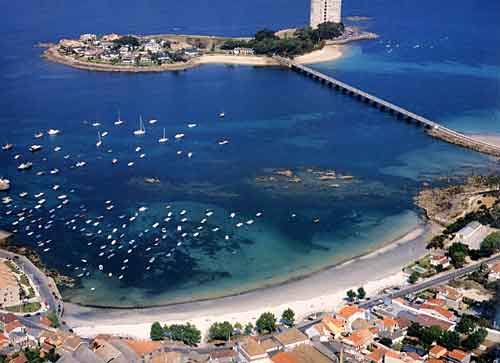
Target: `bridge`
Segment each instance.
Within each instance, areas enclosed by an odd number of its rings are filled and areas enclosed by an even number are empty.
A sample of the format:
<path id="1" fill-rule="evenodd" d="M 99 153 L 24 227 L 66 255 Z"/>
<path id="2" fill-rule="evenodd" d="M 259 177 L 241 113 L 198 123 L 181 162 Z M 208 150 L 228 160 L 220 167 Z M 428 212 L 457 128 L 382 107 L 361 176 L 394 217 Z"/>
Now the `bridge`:
<path id="1" fill-rule="evenodd" d="M 496 157 L 500 157 L 500 145 L 485 142 L 456 131 L 408 110 L 359 89 L 304 65 L 299 64 L 288 58 L 277 56 L 272 57 L 280 64 L 321 83 L 329 87 L 351 96 L 364 103 L 379 109 L 380 111 L 387 112 L 395 116 L 399 119 L 405 120 L 418 126 L 423 126 L 426 130 L 427 134 L 438 139 Z"/>

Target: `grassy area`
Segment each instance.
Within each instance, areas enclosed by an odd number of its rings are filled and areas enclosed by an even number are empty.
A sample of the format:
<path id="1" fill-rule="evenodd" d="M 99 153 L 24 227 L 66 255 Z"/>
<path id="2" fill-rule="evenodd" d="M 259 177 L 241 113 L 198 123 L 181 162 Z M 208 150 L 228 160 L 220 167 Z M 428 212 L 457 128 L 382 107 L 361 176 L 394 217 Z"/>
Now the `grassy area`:
<path id="1" fill-rule="evenodd" d="M 17 313 L 32 313 L 37 311 L 41 308 L 41 304 L 38 302 L 34 302 L 32 303 L 28 303 L 20 305 L 10 307 L 6 307 L 6 310 Z"/>
<path id="2" fill-rule="evenodd" d="M 20 277 L 20 282 L 21 284 L 26 286 L 29 287 L 31 286 L 29 280 L 25 274 L 22 274 Z"/>
<path id="3" fill-rule="evenodd" d="M 16 264 L 15 265 L 12 261 L 8 260 L 6 261 L 5 262 L 5 263 L 13 272 L 18 273 L 20 272 Z"/>

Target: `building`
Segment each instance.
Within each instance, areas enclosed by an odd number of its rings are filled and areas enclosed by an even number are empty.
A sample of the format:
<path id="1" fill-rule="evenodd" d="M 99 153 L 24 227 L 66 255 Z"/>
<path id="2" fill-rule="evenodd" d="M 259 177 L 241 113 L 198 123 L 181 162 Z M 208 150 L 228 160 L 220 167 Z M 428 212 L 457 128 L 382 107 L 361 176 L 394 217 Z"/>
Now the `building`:
<path id="1" fill-rule="evenodd" d="M 3 260 L 0 264 L 0 308 L 15 306 L 21 304 L 20 295 L 20 287 L 16 277 L 10 268 Z"/>
<path id="2" fill-rule="evenodd" d="M 282 346 L 285 351 L 293 349 L 298 346 L 304 344 L 310 344 L 308 337 L 296 328 L 291 328 L 285 330 L 281 333 L 274 336 L 274 339 Z"/>
<path id="3" fill-rule="evenodd" d="M 484 239 L 489 233 L 489 229 L 487 227 L 476 221 L 474 221 L 469 223 L 464 227 L 457 232 L 453 241 L 462 243 L 466 245 L 471 249 L 479 249 L 481 243 Z"/>
<path id="4" fill-rule="evenodd" d="M 261 345 L 260 343 L 249 337 L 246 342 L 237 345 L 238 359 L 240 362 L 253 363 L 269 363 L 271 362 L 267 353 L 265 349 Z"/>
<path id="5" fill-rule="evenodd" d="M 352 326 L 353 322 L 359 319 L 368 320 L 367 314 L 365 310 L 361 309 L 356 306 L 352 305 L 346 305 L 339 310 L 336 314 L 336 318 L 344 322 L 344 326 L 347 332 L 352 332 Z"/>
<path id="6" fill-rule="evenodd" d="M 500 279 L 500 263 L 498 263 L 493 266 L 492 267 L 489 273 L 488 278 L 489 281 L 495 281 Z"/>
<path id="7" fill-rule="evenodd" d="M 317 28 L 319 24 L 327 22 L 341 23 L 341 14 L 342 0 L 311 0 L 310 15 L 310 26 L 313 28 Z"/>

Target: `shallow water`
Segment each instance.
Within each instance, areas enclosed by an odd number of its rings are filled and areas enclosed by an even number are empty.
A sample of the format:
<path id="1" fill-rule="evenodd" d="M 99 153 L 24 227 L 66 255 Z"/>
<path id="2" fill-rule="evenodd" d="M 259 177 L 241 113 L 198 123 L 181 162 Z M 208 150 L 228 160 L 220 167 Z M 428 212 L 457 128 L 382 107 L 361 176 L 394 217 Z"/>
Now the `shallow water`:
<path id="1" fill-rule="evenodd" d="M 412 199 L 424 181 L 432 182 L 436 176 L 489 171 L 498 167 L 490 158 L 431 139 L 417 129 L 293 73 L 278 68 L 208 65 L 184 72 L 153 74 L 109 74 L 77 70 L 41 60 L 33 43 L 90 32 L 158 33 L 177 32 L 229 35 L 249 35 L 261 27 L 302 25 L 306 21 L 307 2 L 247 2 L 221 0 L 209 8 L 201 0 L 186 13 L 178 2 L 156 2 L 117 9 L 110 4 L 99 4 L 99 16 L 95 16 L 96 1 L 73 6 L 33 3 L 22 13 L 16 4 L 9 4 L 2 32 L 0 99 L 0 142 L 14 142 L 15 150 L 0 153 L 1 173 L 12 181 L 12 207 L 1 206 L 0 227 L 19 230 L 18 241 L 33 246 L 47 263 L 80 280 L 77 288 L 64 290 L 64 296 L 76 302 L 109 305 L 145 305 L 238 292 L 314 271 L 393 239 L 421 223 Z M 372 3 L 353 1 L 346 5 L 345 14 L 373 16 L 372 20 L 361 25 L 381 34 L 382 39 L 353 44 L 342 60 L 313 66 L 323 71 L 437 121 L 466 132 L 494 132 L 500 130 L 499 50 L 491 46 L 500 36 L 493 15 L 500 5 L 490 4 L 478 10 L 470 3 L 440 2 L 439 10 L 453 4 L 449 21 L 442 22 L 432 2 Z M 306 169 L 331 170 L 355 177 L 336 188 L 304 174 Z M 283 180 L 270 185 L 254 180 L 279 168 L 291 169 L 305 180 L 297 185 Z M 14 213 L 36 205 L 34 194 L 45 191 L 46 204 L 14 227 Z M 34 141 L 33 133 L 59 127 L 63 134 Z M 131 134 L 138 126 L 139 114 L 146 120 L 146 135 L 140 138 Z M 19 162 L 33 160 L 33 170 L 21 174 L 16 169 Z M 31 155 L 26 149 L 32 143 L 41 143 L 44 151 Z M 59 175 L 35 176 L 36 171 L 60 168 Z M 109 131 L 100 148 L 96 148 L 97 132 Z M 157 144 L 164 127 L 170 140 L 166 145 Z M 70 202 L 58 210 L 60 194 L 67 194 Z M 161 184 L 144 184 L 144 177 L 158 177 Z M 119 109 L 126 125 L 113 126 Z M 466 35 L 461 25 L 466 17 L 471 24 Z M 88 164 L 81 168 L 70 168 L 83 159 Z M 27 199 L 17 197 L 22 190 L 31 193 Z M 174 141 L 174 134 L 185 133 L 185 139 Z M 206 210 L 215 212 L 202 225 Z M 111 199 L 114 209 L 106 211 L 106 201 Z M 180 223 L 183 208 L 189 221 Z M 150 117 L 160 120 L 155 126 L 148 123 Z M 218 145 L 220 139 L 229 139 L 229 145 Z M 56 193 L 51 189 L 54 183 L 62 186 Z M 23 155 L 18 161 L 11 158 L 16 152 Z M 171 209 L 174 219 L 164 222 Z M 191 122 L 199 124 L 193 129 L 186 127 Z M 400 13 L 423 15 L 399 17 Z M 224 110 L 225 119 L 216 117 Z M 112 167 L 111 158 L 120 160 Z M 98 120 L 99 129 L 90 125 Z M 133 223 L 127 219 L 137 213 Z"/>

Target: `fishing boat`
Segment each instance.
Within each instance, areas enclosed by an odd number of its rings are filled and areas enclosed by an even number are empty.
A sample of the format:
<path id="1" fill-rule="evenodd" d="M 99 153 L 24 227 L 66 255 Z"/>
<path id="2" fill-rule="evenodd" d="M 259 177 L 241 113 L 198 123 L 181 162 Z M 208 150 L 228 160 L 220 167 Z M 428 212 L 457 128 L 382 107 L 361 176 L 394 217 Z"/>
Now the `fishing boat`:
<path id="1" fill-rule="evenodd" d="M 139 136 L 144 135 L 146 132 L 142 118 L 142 116 L 140 116 L 139 125 L 139 129 L 134 131 L 134 135 Z"/>
<path id="2" fill-rule="evenodd" d="M 22 171 L 31 169 L 33 164 L 30 162 L 25 162 L 27 163 L 22 163 L 18 166 L 18 170 Z"/>
<path id="3" fill-rule="evenodd" d="M 6 191 L 10 189 L 10 180 L 4 178 L 0 178 L 0 191 Z"/>
<path id="4" fill-rule="evenodd" d="M 4 144 L 2 147 L 2 150 L 7 151 L 12 149 L 13 148 L 13 144 L 7 143 L 8 144 Z"/>
<path id="5" fill-rule="evenodd" d="M 98 137 L 98 141 L 96 142 L 96 146 L 99 147 L 102 145 L 102 140 L 101 133 L 99 132 L 97 133 Z"/>
<path id="6" fill-rule="evenodd" d="M 164 127 L 163 130 L 163 137 L 159 139 L 158 140 L 159 143 L 165 143 L 169 140 L 168 139 L 166 136 L 166 131 Z"/>

